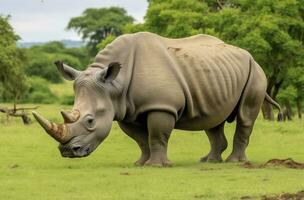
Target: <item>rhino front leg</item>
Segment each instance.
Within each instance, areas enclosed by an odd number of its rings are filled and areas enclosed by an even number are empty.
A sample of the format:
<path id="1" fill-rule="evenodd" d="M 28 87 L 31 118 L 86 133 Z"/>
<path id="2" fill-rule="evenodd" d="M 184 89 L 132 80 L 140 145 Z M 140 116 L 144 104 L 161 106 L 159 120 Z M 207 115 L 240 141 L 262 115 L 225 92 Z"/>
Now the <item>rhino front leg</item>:
<path id="1" fill-rule="evenodd" d="M 211 129 L 205 131 L 208 137 L 210 144 L 210 148 L 211 146 L 210 152 L 205 156 L 201 158 L 201 162 L 222 162 L 222 157 L 221 155 L 224 150 L 226 150 L 227 146 L 227 142 L 226 138 L 224 134 L 224 123 L 223 123 L 218 126 Z"/>
<path id="2" fill-rule="evenodd" d="M 148 115 L 147 119 L 147 123 L 149 135 L 149 137 L 150 157 L 148 161 L 146 161 L 145 165 L 154 166 L 158 166 L 162 167 L 167 166 L 171 166 L 171 164 L 167 157 L 167 147 L 169 138 L 172 131 L 175 125 L 175 118 L 172 114 L 165 112 L 150 112 Z"/>
<path id="3" fill-rule="evenodd" d="M 128 123 L 120 122 L 118 122 L 119 125 L 122 130 L 129 136 L 136 141 L 141 150 L 141 155 L 139 159 L 133 164 L 141 166 L 149 159 L 150 155 L 150 152 L 148 140 L 148 133 L 147 128 L 146 128 Z"/>

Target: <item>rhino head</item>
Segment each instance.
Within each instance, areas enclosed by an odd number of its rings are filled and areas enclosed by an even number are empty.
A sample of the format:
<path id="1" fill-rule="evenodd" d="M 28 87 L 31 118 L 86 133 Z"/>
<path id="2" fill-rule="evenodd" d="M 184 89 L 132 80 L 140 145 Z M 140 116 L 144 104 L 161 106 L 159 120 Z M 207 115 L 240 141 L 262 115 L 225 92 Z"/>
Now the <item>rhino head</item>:
<path id="1" fill-rule="evenodd" d="M 55 64 L 65 79 L 74 81 L 74 85 L 75 99 L 73 109 L 70 111 L 60 111 L 64 120 L 63 124 L 57 124 L 49 121 L 37 113 L 33 112 L 34 117 L 50 136 L 60 143 L 59 145 L 59 149 L 63 157 L 82 157 L 87 156 L 96 149 L 99 144 L 106 138 L 110 131 L 112 123 L 116 114 L 113 98 L 118 95 L 119 92 L 113 83 L 120 70 L 120 64 L 115 62 L 110 64 L 107 66 L 103 66 L 100 64 L 93 64 L 84 71 L 78 71 L 60 61 L 56 61 Z"/>

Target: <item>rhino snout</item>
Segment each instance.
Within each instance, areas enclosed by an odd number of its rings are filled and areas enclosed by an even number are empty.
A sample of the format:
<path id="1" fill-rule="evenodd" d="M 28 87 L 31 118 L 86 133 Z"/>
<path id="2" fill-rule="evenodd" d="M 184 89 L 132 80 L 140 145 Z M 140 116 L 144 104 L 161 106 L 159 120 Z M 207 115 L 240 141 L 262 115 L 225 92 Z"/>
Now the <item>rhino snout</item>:
<path id="1" fill-rule="evenodd" d="M 61 155 L 64 157 L 74 158 L 79 157 L 84 157 L 88 156 L 91 152 L 89 145 L 84 146 L 78 145 L 64 145 L 60 144 L 58 148 L 59 148 Z"/>

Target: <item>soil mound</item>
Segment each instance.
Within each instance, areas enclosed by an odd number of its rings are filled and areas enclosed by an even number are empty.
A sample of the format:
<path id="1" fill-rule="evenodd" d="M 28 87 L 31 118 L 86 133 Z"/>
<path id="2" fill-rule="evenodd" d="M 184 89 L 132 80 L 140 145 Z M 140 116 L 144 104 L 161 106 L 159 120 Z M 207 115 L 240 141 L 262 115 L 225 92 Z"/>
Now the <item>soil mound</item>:
<path id="1" fill-rule="evenodd" d="M 278 196 L 268 196 L 270 197 L 264 196 L 263 195 L 262 200 L 304 200 L 304 190 L 302 191 L 301 191 L 297 193 L 284 193 Z"/>
<path id="2" fill-rule="evenodd" d="M 251 169 L 258 168 L 265 168 L 271 166 L 283 166 L 288 168 L 297 169 L 304 169 L 304 163 L 300 163 L 295 161 L 291 158 L 286 158 L 288 159 L 272 159 L 261 165 L 255 165 L 250 162 L 246 162 L 242 164 L 243 167 Z"/>

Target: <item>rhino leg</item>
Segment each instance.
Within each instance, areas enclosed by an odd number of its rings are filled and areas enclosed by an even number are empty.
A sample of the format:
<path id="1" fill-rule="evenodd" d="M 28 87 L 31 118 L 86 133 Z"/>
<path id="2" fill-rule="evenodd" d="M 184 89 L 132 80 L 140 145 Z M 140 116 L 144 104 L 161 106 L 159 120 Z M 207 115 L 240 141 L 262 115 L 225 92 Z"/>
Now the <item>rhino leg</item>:
<path id="1" fill-rule="evenodd" d="M 224 150 L 226 150 L 227 146 L 227 142 L 226 138 L 224 134 L 224 123 L 223 123 L 216 127 L 205 131 L 208 137 L 210 143 L 210 147 L 211 147 L 210 151 L 206 156 L 202 157 L 200 161 L 203 162 L 221 162 L 223 161 L 221 155 Z"/>
<path id="2" fill-rule="evenodd" d="M 162 167 L 171 166 L 171 164 L 167 157 L 167 147 L 169 138 L 175 124 L 175 117 L 171 114 L 166 112 L 162 112 L 158 111 L 160 112 L 151 112 L 148 114 L 147 121 L 149 136 L 150 157 L 148 161 L 146 161 L 145 165 L 152 166 L 158 166 Z"/>
<path id="3" fill-rule="evenodd" d="M 247 161 L 247 159 L 245 151 L 249 143 L 249 138 L 251 134 L 253 126 L 253 124 L 248 126 L 245 125 L 237 122 L 236 132 L 235 133 L 233 143 L 233 148 L 232 152 L 228 158 L 225 160 L 228 162 L 242 162 Z"/>
<path id="4" fill-rule="evenodd" d="M 130 123 L 118 122 L 119 125 L 122 130 L 129 136 L 136 141 L 141 150 L 141 155 L 139 159 L 133 164 L 140 166 L 141 166 L 148 160 L 150 156 L 150 152 L 148 140 L 148 132 L 146 128 L 131 124 Z"/>
<path id="5" fill-rule="evenodd" d="M 266 78 L 262 70 L 258 67 L 253 67 L 251 72 L 251 76 L 250 76 L 241 98 L 237 116 L 237 120 L 236 129 L 233 141 L 233 148 L 232 152 L 226 161 L 239 162 L 246 161 L 247 159 L 245 151 L 249 143 L 249 139 L 253 128 L 254 123 L 258 115 L 263 102 L 265 97 L 267 84 Z"/>

